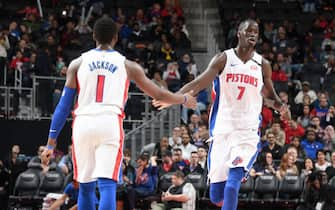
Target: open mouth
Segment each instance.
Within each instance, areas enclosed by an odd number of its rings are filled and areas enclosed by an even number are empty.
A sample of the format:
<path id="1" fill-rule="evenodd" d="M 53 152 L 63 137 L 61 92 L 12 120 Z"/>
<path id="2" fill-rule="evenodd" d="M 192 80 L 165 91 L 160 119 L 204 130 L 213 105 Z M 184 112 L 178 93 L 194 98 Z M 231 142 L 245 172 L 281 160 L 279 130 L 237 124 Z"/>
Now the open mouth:
<path id="1" fill-rule="evenodd" d="M 247 40 L 248 42 L 252 44 L 256 44 L 257 41 L 255 37 L 249 37 Z"/>

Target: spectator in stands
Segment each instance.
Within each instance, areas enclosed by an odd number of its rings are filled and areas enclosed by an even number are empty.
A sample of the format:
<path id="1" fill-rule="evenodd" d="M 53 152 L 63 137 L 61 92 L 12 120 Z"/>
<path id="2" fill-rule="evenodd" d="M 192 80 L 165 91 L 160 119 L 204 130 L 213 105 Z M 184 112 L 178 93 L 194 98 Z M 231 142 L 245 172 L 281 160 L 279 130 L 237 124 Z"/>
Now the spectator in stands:
<path id="1" fill-rule="evenodd" d="M 127 168 L 127 166 L 134 167 L 136 164 L 136 162 L 132 160 L 131 153 L 129 149 L 127 148 L 126 148 L 123 153 L 123 160 L 126 166 Z"/>
<path id="2" fill-rule="evenodd" d="M 271 132 L 269 132 L 266 134 L 266 138 L 268 142 L 268 146 L 264 147 L 262 151 L 264 154 L 268 152 L 272 153 L 272 155 L 273 159 L 278 160 L 280 160 L 282 156 L 282 147 L 276 143 L 275 139 L 275 135 Z"/>
<path id="3" fill-rule="evenodd" d="M 320 118 L 316 116 L 314 116 L 313 118 L 312 116 L 311 123 L 311 124 L 315 131 L 317 136 L 317 139 L 321 140 L 323 138 L 324 134 L 324 130 L 320 125 Z"/>
<path id="4" fill-rule="evenodd" d="M 326 115 L 321 118 L 320 121 L 321 121 L 320 124 L 322 128 L 326 128 L 328 125 L 335 126 L 335 108 L 334 106 L 330 106 Z"/>
<path id="5" fill-rule="evenodd" d="M 293 156 L 290 155 L 286 153 L 287 154 L 284 154 L 281 160 L 281 162 L 278 170 L 276 173 L 277 178 L 280 180 L 281 180 L 287 175 L 299 175 L 299 172 L 297 167 L 294 163 L 294 159 Z"/>
<path id="6" fill-rule="evenodd" d="M 189 130 L 191 134 L 193 134 L 198 131 L 198 129 L 200 125 L 200 116 L 197 114 L 193 113 L 190 118 L 190 121 L 188 125 Z"/>
<path id="7" fill-rule="evenodd" d="M 310 115 L 313 116 L 315 115 L 312 111 L 314 109 L 314 105 L 313 107 L 310 96 L 306 94 L 306 95 L 303 96 L 303 102 L 298 104 L 294 104 L 292 108 L 292 112 L 299 116 L 303 115 L 304 107 L 304 106 L 308 105 L 311 111 L 310 112 L 311 112 Z"/>
<path id="8" fill-rule="evenodd" d="M 184 133 L 182 136 L 182 143 L 180 147 L 179 147 L 182 151 L 183 157 L 182 155 L 183 159 L 190 160 L 191 152 L 196 151 L 197 151 L 197 147 L 192 144 L 191 143 L 191 138 L 189 134 Z"/>
<path id="9" fill-rule="evenodd" d="M 326 155 L 324 150 L 318 150 L 316 155 L 317 157 L 315 164 L 315 169 L 321 171 L 325 171 L 327 167 L 331 166 L 331 163 L 326 160 Z"/>
<path id="10" fill-rule="evenodd" d="M 335 149 L 335 131 L 333 126 L 332 125 L 328 125 L 325 129 L 324 131 L 324 135 L 321 141 L 323 143 L 324 147 L 323 149 L 326 153 L 326 154 L 330 153 L 329 154 Z"/>
<path id="11" fill-rule="evenodd" d="M 183 153 L 182 149 L 178 148 L 174 148 L 176 149 L 173 149 L 173 158 L 172 156 L 173 161 L 176 166 L 177 169 L 181 171 L 186 175 L 189 174 L 190 169 L 189 168 L 189 160 L 187 160 L 183 159 Z"/>
<path id="12" fill-rule="evenodd" d="M 165 89 L 168 89 L 168 86 L 165 80 L 162 79 L 161 72 L 159 71 L 155 71 L 153 76 L 152 81 L 158 86 Z"/>
<path id="13" fill-rule="evenodd" d="M 207 151 L 206 147 L 202 146 L 203 147 L 198 147 L 198 153 L 199 161 L 198 161 L 202 168 L 206 170 L 207 170 Z"/>
<path id="14" fill-rule="evenodd" d="M 290 144 L 286 144 L 284 147 L 284 151 L 288 152 L 289 148 L 294 147 L 296 149 L 297 153 L 297 158 L 302 160 L 305 159 L 306 155 L 304 150 L 301 145 L 301 138 L 296 136 L 294 136 Z"/>
<path id="15" fill-rule="evenodd" d="M 79 184 L 78 182 L 74 180 L 66 186 L 63 193 L 61 197 L 59 198 L 54 202 L 52 204 L 49 208 L 49 210 L 56 210 L 66 203 L 70 203 L 74 205 L 71 206 L 67 205 L 69 210 L 77 210 L 78 208 L 76 203 L 77 203 L 78 196 L 79 190 Z"/>
<path id="16" fill-rule="evenodd" d="M 136 56 L 140 57 L 141 52 L 143 51 L 146 45 L 145 44 L 146 36 L 145 38 L 145 33 L 142 31 L 138 22 L 135 22 L 132 27 L 132 32 L 129 37 L 129 41 L 128 48 L 132 49 L 134 51 L 135 55 Z"/>
<path id="17" fill-rule="evenodd" d="M 274 62 L 272 65 L 273 72 L 272 73 L 272 80 L 274 84 L 274 87 L 278 92 L 283 91 L 287 91 L 288 89 L 288 77 L 285 72 L 277 62 Z"/>
<path id="18" fill-rule="evenodd" d="M 179 147 L 180 146 L 182 141 L 181 136 L 181 131 L 180 126 L 179 128 L 178 126 L 174 128 L 172 132 L 172 136 L 170 138 L 169 136 L 168 142 L 169 140 L 169 145 L 173 148 Z"/>
<path id="19" fill-rule="evenodd" d="M 306 185 L 306 189 L 303 193 L 303 199 L 305 202 L 299 205 L 297 209 L 298 210 L 313 210 L 316 208 L 316 204 L 320 201 L 321 201 L 321 197 L 322 185 L 321 186 L 322 181 L 320 176 L 315 171 L 308 176 Z"/>
<path id="20" fill-rule="evenodd" d="M 303 111 L 302 115 L 301 115 L 297 118 L 297 122 L 303 127 L 306 128 L 311 122 L 311 110 L 309 105 L 303 105 Z"/>
<path id="21" fill-rule="evenodd" d="M 301 145 L 304 149 L 307 157 L 313 159 L 311 160 L 316 160 L 316 155 L 318 150 L 323 149 L 324 145 L 318 141 L 317 142 L 316 135 L 316 134 L 314 130 L 307 130 L 306 133 L 306 139 L 304 139 L 301 143 Z"/>
<path id="22" fill-rule="evenodd" d="M 171 172 L 176 172 L 174 171 L 179 170 L 177 165 L 172 159 L 172 155 L 171 151 L 167 150 L 162 153 L 162 163 L 159 165 L 158 170 L 158 177 L 160 177 L 165 174 Z"/>
<path id="23" fill-rule="evenodd" d="M 326 116 L 327 113 L 329 108 L 328 100 L 327 100 L 326 96 L 322 96 L 324 97 L 319 97 L 319 103 L 316 107 L 315 105 L 315 111 L 314 111 L 316 116 L 320 118 Z"/>
<path id="24" fill-rule="evenodd" d="M 0 193 L 1 191 L 0 198 L 0 206 L 5 207 L 7 207 L 7 203 L 9 192 L 10 176 L 9 172 L 5 167 L 1 159 L 0 161 Z"/>
<path id="25" fill-rule="evenodd" d="M 149 164 L 148 156 L 144 154 L 141 154 L 137 160 L 137 164 L 138 166 L 136 169 L 136 175 L 134 187 L 128 187 L 127 190 L 128 192 L 127 197 L 128 195 L 129 209 L 131 210 L 135 210 L 135 206 L 136 198 L 138 197 L 142 197 L 150 195 L 154 193 L 156 184 L 157 182 L 157 163 L 156 161 L 157 157 L 152 155 L 151 160 L 151 164 Z"/>
<path id="26" fill-rule="evenodd" d="M 314 167 L 314 163 L 312 159 L 308 158 L 307 157 L 304 161 L 304 167 L 301 171 L 301 177 L 303 178 L 307 177 L 312 173 L 313 173 L 315 169 Z"/>
<path id="27" fill-rule="evenodd" d="M 172 62 L 176 60 L 176 55 L 174 50 L 169 42 L 164 42 L 163 40 L 162 46 L 160 50 L 159 59 L 160 57 L 163 61 L 168 62 Z"/>
<path id="28" fill-rule="evenodd" d="M 45 146 L 41 145 L 40 147 L 39 145 L 37 152 L 37 156 L 35 156 L 30 160 L 28 164 L 28 168 L 31 169 L 35 170 L 39 172 L 45 173 L 49 171 L 50 170 L 55 170 L 57 166 L 56 162 L 52 159 L 49 164 L 50 165 L 47 165 L 41 162 L 41 155 L 44 150 L 45 150 Z"/>
<path id="29" fill-rule="evenodd" d="M 329 180 L 333 178 L 334 176 L 335 178 L 335 152 L 334 150 L 331 154 L 331 165 L 326 168 L 326 172 L 328 179 Z"/>
<path id="30" fill-rule="evenodd" d="M 267 130 L 266 129 L 266 134 L 270 132 L 275 136 L 275 143 L 282 147 L 284 146 L 285 142 L 285 132 L 281 129 L 280 122 L 278 121 L 273 121 L 272 125 L 270 126 L 272 127 Z"/>
<path id="31" fill-rule="evenodd" d="M 172 147 L 169 144 L 168 137 L 164 136 L 163 136 L 160 141 L 161 142 L 156 143 L 155 148 L 154 146 L 153 156 L 157 156 L 157 158 L 161 160 L 162 158 L 162 153 L 167 150 L 171 151 Z"/>
<path id="32" fill-rule="evenodd" d="M 65 48 L 69 47 L 72 45 L 78 45 L 79 43 L 78 38 L 78 33 L 79 32 L 75 31 L 76 24 L 74 20 L 73 19 L 69 19 L 66 24 L 66 27 L 61 36 L 61 40 L 60 42 L 62 47 Z"/>
<path id="33" fill-rule="evenodd" d="M 291 117 L 293 118 L 287 122 L 289 123 L 285 124 L 284 128 L 286 136 L 286 140 L 285 143 L 289 145 L 293 137 L 297 136 L 298 137 L 303 137 L 305 133 L 305 129 L 300 125 L 297 123 L 295 117 Z"/>
<path id="34" fill-rule="evenodd" d="M 196 151 L 192 151 L 194 152 L 191 152 L 190 164 L 189 167 L 190 169 L 190 173 L 195 173 L 204 174 L 204 170 L 199 163 L 199 159 L 198 152 Z"/>
<path id="35" fill-rule="evenodd" d="M 72 156 L 72 145 L 69 145 L 68 148 L 68 154 L 63 156 L 58 164 L 58 166 L 65 175 L 69 175 L 67 174 L 72 173 L 73 169 Z"/>
<path id="36" fill-rule="evenodd" d="M 4 72 L 7 59 L 7 50 L 9 50 L 10 46 L 9 40 L 8 37 L 8 31 L 2 30 L 0 32 L 0 84 L 3 85 L 5 81 L 4 80 Z"/>
<path id="37" fill-rule="evenodd" d="M 190 183 L 185 182 L 184 178 L 184 174 L 180 171 L 176 171 L 172 176 L 172 186 L 168 188 L 167 192 L 163 192 L 161 198 L 162 202 L 164 203 L 156 203 L 152 205 L 152 210 L 162 210 L 166 209 L 177 210 L 195 210 L 196 202 L 196 192 L 192 184 Z"/>
<path id="38" fill-rule="evenodd" d="M 304 159 L 298 158 L 298 151 L 296 147 L 295 146 L 292 146 L 288 147 L 288 148 L 286 153 L 291 156 L 293 157 L 293 164 L 297 166 L 298 171 L 300 172 L 303 167 L 304 163 Z"/>
<path id="39" fill-rule="evenodd" d="M 9 158 L 4 161 L 4 166 L 8 172 L 10 176 L 9 179 L 9 189 L 10 195 L 13 191 L 13 189 L 17 178 L 20 173 L 24 171 L 27 167 L 27 162 L 24 156 L 25 155 L 20 154 L 20 146 L 18 145 L 13 145 L 11 151 L 10 155 L 7 157 Z"/>
<path id="40" fill-rule="evenodd" d="M 209 137 L 208 130 L 206 125 L 199 125 L 198 131 L 194 132 L 192 139 L 193 139 L 193 144 L 198 147 L 203 146 L 205 146 L 205 142 Z"/>
<path id="41" fill-rule="evenodd" d="M 181 85 L 180 76 L 179 69 L 178 71 L 178 66 L 177 62 L 171 62 L 167 64 L 167 68 L 165 72 L 164 70 L 163 76 L 163 80 L 165 80 L 168 86 L 168 89 L 171 91 L 175 92 L 179 90 Z"/>
<path id="42" fill-rule="evenodd" d="M 269 174 L 276 175 L 276 167 L 273 161 L 272 154 L 271 152 L 267 152 L 266 151 L 265 156 L 262 156 L 261 161 L 256 163 L 250 171 L 249 175 L 252 177 L 260 176 L 264 174 Z"/>
<path id="43" fill-rule="evenodd" d="M 302 89 L 296 96 L 294 100 L 296 104 L 300 104 L 303 103 L 303 96 L 307 94 L 307 96 L 308 94 L 311 100 L 311 102 L 313 102 L 317 99 L 317 95 L 316 95 L 315 91 L 310 89 L 310 83 L 308 81 L 304 81 L 302 84 Z"/>
<path id="44" fill-rule="evenodd" d="M 273 115 L 272 110 L 265 105 L 263 105 L 261 114 L 262 116 L 262 126 L 261 126 L 264 130 L 270 126 L 272 124 L 273 120 Z"/>

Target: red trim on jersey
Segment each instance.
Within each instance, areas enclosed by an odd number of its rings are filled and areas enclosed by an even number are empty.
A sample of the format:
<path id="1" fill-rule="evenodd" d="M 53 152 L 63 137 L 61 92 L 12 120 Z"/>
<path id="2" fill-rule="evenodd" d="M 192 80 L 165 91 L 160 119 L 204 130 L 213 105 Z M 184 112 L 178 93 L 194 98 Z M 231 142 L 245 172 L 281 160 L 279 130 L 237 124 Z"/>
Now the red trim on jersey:
<path id="1" fill-rule="evenodd" d="M 121 115 L 120 114 L 118 118 L 119 124 L 119 129 L 120 135 L 119 144 L 119 148 L 118 150 L 116 159 L 114 168 L 113 173 L 112 179 L 118 181 L 120 168 L 121 166 L 121 162 L 123 154 L 123 145 L 124 139 L 123 122 L 123 116 Z"/>
<path id="2" fill-rule="evenodd" d="M 72 179 L 77 180 L 78 176 L 77 162 L 76 159 L 75 146 L 73 138 L 73 134 L 72 137 L 72 157 L 73 167 L 74 175 L 73 173 L 74 178 Z M 73 132 L 73 128 L 75 121 L 75 116 L 74 116 L 72 124 L 72 134 Z"/>

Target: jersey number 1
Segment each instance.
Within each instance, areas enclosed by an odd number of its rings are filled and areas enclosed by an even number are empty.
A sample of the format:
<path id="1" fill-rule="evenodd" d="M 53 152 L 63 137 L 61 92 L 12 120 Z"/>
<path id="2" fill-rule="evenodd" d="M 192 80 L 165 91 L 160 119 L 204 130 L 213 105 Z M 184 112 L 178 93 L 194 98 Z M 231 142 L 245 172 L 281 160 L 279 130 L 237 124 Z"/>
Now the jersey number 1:
<path id="1" fill-rule="evenodd" d="M 241 100 L 241 99 L 243 96 L 245 91 L 245 87 L 243 86 L 238 86 L 239 91 L 240 91 L 238 96 L 237 99 L 237 100 Z"/>
<path id="2" fill-rule="evenodd" d="M 105 80 L 105 76 L 103 75 L 98 75 L 97 80 L 96 96 L 96 102 L 100 102 L 101 103 L 103 99 L 104 86 Z"/>

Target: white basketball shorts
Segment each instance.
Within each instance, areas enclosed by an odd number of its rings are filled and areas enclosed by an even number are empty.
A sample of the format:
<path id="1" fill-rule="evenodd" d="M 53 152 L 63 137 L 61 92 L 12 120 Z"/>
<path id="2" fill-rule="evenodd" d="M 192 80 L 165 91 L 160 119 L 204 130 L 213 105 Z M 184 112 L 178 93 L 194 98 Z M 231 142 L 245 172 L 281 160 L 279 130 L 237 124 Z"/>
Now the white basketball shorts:
<path id="1" fill-rule="evenodd" d="M 232 132 L 225 134 L 221 134 L 213 136 L 211 144 L 208 155 L 208 162 L 209 172 L 208 176 L 211 183 L 214 183 L 226 181 L 228 176 L 229 170 L 231 168 L 240 167 L 244 167 L 245 171 L 249 171 L 257 157 L 258 153 L 258 145 L 260 138 L 257 131 L 249 130 L 236 130 Z"/>
<path id="2" fill-rule="evenodd" d="M 97 178 L 109 178 L 117 181 L 119 180 L 121 165 L 123 157 L 123 146 L 124 136 L 122 124 L 123 119 L 120 115 L 114 114 L 103 114 L 94 116 L 84 115 L 76 116 L 73 123 L 72 133 L 73 147 L 73 153 L 74 177 L 78 182 L 83 183 L 91 182 L 97 180 Z"/>

